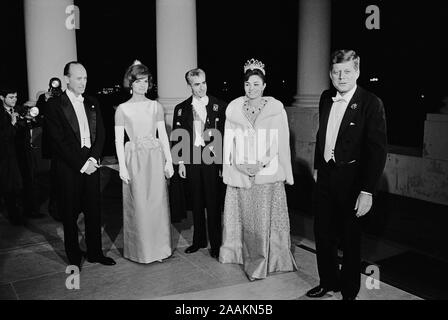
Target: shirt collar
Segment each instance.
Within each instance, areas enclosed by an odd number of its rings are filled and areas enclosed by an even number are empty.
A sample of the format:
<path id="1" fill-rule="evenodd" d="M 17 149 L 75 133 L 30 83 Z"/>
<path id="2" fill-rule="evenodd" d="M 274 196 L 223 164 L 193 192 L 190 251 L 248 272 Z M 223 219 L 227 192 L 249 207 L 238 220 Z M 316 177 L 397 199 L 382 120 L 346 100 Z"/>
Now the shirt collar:
<path id="1" fill-rule="evenodd" d="M 353 96 L 357 88 L 357 87 L 356 83 L 355 86 L 343 96 L 338 92 L 337 92 L 335 97 L 334 100 L 343 100 L 347 103 L 349 103 Z"/>
<path id="2" fill-rule="evenodd" d="M 193 96 L 192 98 L 192 102 L 196 101 L 195 100 L 202 103 L 204 106 L 208 105 L 209 99 L 207 95 L 201 98 L 197 98 Z"/>
<path id="3" fill-rule="evenodd" d="M 75 101 L 76 102 L 80 102 L 83 103 L 84 99 L 85 98 L 81 95 L 80 94 L 77 98 L 75 95 L 71 90 L 67 89 L 66 92 L 67 95 L 72 103 L 73 105 Z"/>

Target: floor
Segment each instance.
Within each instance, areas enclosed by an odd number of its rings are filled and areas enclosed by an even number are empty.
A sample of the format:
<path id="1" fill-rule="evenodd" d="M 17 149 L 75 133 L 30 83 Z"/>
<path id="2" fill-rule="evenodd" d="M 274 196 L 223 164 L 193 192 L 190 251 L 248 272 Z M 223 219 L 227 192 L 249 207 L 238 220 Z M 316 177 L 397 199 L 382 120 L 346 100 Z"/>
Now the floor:
<path id="1" fill-rule="evenodd" d="M 193 254 L 185 254 L 184 250 L 192 240 L 192 224 L 191 213 L 184 221 L 172 225 L 173 242 L 175 249 L 172 256 L 162 262 L 157 262 L 145 265 L 132 262 L 122 257 L 123 241 L 121 207 L 121 185 L 116 171 L 110 166 L 102 168 L 103 248 L 106 254 L 117 261 L 117 265 L 111 267 L 85 262 L 79 278 L 79 289 L 69 290 L 66 285 L 76 286 L 77 282 L 66 271 L 67 265 L 62 241 L 63 235 L 62 225 L 47 215 L 40 219 L 29 220 L 26 226 L 11 226 L 4 216 L 0 214 L 0 300 L 60 300 L 123 299 L 198 300 L 308 300 L 304 293 L 318 283 L 312 228 L 312 217 L 302 214 L 294 209 L 290 211 L 291 223 L 292 249 L 299 268 L 296 272 L 274 274 L 263 280 L 250 282 L 239 264 L 222 264 L 210 257 L 207 249 L 203 249 Z M 358 300 L 421 300 L 422 296 L 403 287 L 392 285 L 393 281 L 381 281 L 384 273 L 380 268 L 370 277 L 362 275 L 361 290 L 358 296 Z M 379 261 L 389 261 L 392 266 L 396 265 L 390 259 L 409 252 L 408 247 L 389 241 L 378 241 L 377 237 L 367 236 L 363 248 L 363 256 L 367 264 L 375 264 Z M 341 299 L 340 293 L 326 295 L 323 300 L 336 300 Z M 82 214 L 79 220 L 80 231 L 83 231 Z M 43 203 L 42 213 L 47 209 Z"/>

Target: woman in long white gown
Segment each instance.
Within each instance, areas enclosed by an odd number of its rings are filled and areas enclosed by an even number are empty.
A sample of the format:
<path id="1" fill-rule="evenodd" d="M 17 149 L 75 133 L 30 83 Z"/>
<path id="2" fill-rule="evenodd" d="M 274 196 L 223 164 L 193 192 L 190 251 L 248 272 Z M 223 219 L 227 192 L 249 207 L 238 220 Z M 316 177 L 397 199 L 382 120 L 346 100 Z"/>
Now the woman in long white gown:
<path id="1" fill-rule="evenodd" d="M 163 107 L 156 101 L 148 99 L 145 95 L 152 85 L 152 77 L 147 67 L 137 61 L 127 69 L 123 85 L 131 90 L 132 96 L 128 101 L 119 105 L 115 114 L 115 144 L 119 164 L 120 176 L 123 182 L 123 222 L 124 244 L 124 257 L 133 261 L 141 263 L 149 263 L 169 257 L 172 253 L 171 228 L 167 186 L 165 177 L 170 178 L 173 174 L 173 167 L 168 138 L 165 127 Z M 123 146 L 125 130 L 130 140 Z"/>

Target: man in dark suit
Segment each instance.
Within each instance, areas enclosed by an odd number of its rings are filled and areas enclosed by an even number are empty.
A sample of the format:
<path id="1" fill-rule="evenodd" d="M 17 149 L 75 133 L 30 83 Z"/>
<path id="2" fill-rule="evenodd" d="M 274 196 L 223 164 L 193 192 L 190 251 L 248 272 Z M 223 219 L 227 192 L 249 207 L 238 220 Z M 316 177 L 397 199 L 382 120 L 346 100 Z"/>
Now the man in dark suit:
<path id="1" fill-rule="evenodd" d="M 175 171 L 181 178 L 186 179 L 186 186 L 191 196 L 194 230 L 192 245 L 186 249 L 185 253 L 193 253 L 202 248 L 207 248 L 206 220 L 209 240 L 211 248 L 210 255 L 215 258 L 219 258 L 219 250 L 222 238 L 221 215 L 221 202 L 222 180 L 220 174 L 222 167 L 222 140 L 224 128 L 226 104 L 211 96 L 207 96 L 207 87 L 205 71 L 198 69 L 193 69 L 186 73 L 185 78 L 192 91 L 192 96 L 176 106 L 174 111 L 172 140 L 177 142 L 177 138 L 173 138 L 177 132 L 183 132 L 181 144 L 185 147 L 181 150 L 181 158 Z M 205 220 L 204 207 L 208 213 Z M 179 155 L 174 152 L 174 159 Z M 188 141 L 183 141 L 184 137 Z M 206 145 L 208 141 L 212 142 Z"/>
<path id="2" fill-rule="evenodd" d="M 81 210 L 84 214 L 85 226 L 85 236 L 87 248 L 87 261 L 96 262 L 106 265 L 114 265 L 116 261 L 103 255 L 101 239 L 100 202 L 100 178 L 98 168 L 105 137 L 101 113 L 96 99 L 89 97 L 83 97 L 87 81 L 87 72 L 80 62 L 68 62 L 64 69 L 64 77 L 67 84 L 67 89 L 63 94 L 48 101 L 44 124 L 51 142 L 52 157 L 55 166 L 57 185 L 57 207 L 64 226 L 64 241 L 66 253 L 70 264 L 80 267 L 84 254 L 79 247 L 77 221 L 78 216 Z"/>
<path id="3" fill-rule="evenodd" d="M 34 117 L 27 113 L 28 107 L 23 105 L 17 106 L 17 90 L 13 88 L 0 88 L 0 99 L 2 106 L 0 112 L 0 191 L 3 195 L 10 222 L 14 225 L 19 225 L 27 223 L 24 218 L 37 218 L 41 216 L 38 212 L 38 207 L 37 198 L 34 186 L 34 168 L 32 159 L 31 140 L 30 130 L 36 122 Z M 22 205 L 22 211 L 19 206 L 19 201 Z"/>
<path id="4" fill-rule="evenodd" d="M 387 152 L 387 143 L 385 113 L 381 99 L 356 84 L 360 72 L 359 67 L 360 59 L 353 50 L 338 50 L 331 57 L 330 77 L 336 90 L 327 90 L 322 93 L 319 105 L 319 129 L 317 135 L 314 161 L 316 185 L 314 197 L 314 227 L 317 261 L 320 284 L 306 293 L 308 297 L 322 297 L 329 291 L 342 291 L 343 299 L 352 300 L 356 298 L 360 288 L 361 259 L 360 254 L 361 231 L 360 220 L 372 207 L 372 197 L 377 183 L 384 169 Z M 338 256 L 337 252 L 340 240 L 343 252 L 342 269 L 339 271 Z"/>
<path id="5" fill-rule="evenodd" d="M 42 158 L 46 159 L 51 161 L 50 167 L 50 191 L 49 196 L 48 211 L 50 215 L 57 221 L 61 221 L 56 206 L 56 172 L 54 164 L 54 161 L 52 161 L 51 145 L 46 128 L 46 126 L 42 126 L 41 145 L 41 150 Z M 49 80 L 49 88 L 47 92 L 41 94 L 36 102 L 36 106 L 40 112 L 40 122 L 44 121 L 47 109 L 47 103 L 49 99 L 58 97 L 62 94 L 61 81 L 59 78 L 54 77 Z"/>

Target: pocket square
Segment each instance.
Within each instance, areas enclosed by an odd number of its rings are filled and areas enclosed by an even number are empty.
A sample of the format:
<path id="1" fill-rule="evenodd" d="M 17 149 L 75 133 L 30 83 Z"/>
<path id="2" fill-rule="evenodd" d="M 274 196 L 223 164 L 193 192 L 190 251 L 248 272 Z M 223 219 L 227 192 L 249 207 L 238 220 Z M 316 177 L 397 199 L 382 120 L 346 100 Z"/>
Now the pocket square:
<path id="1" fill-rule="evenodd" d="M 353 126 L 356 124 L 352 122 L 348 125 Z"/>

